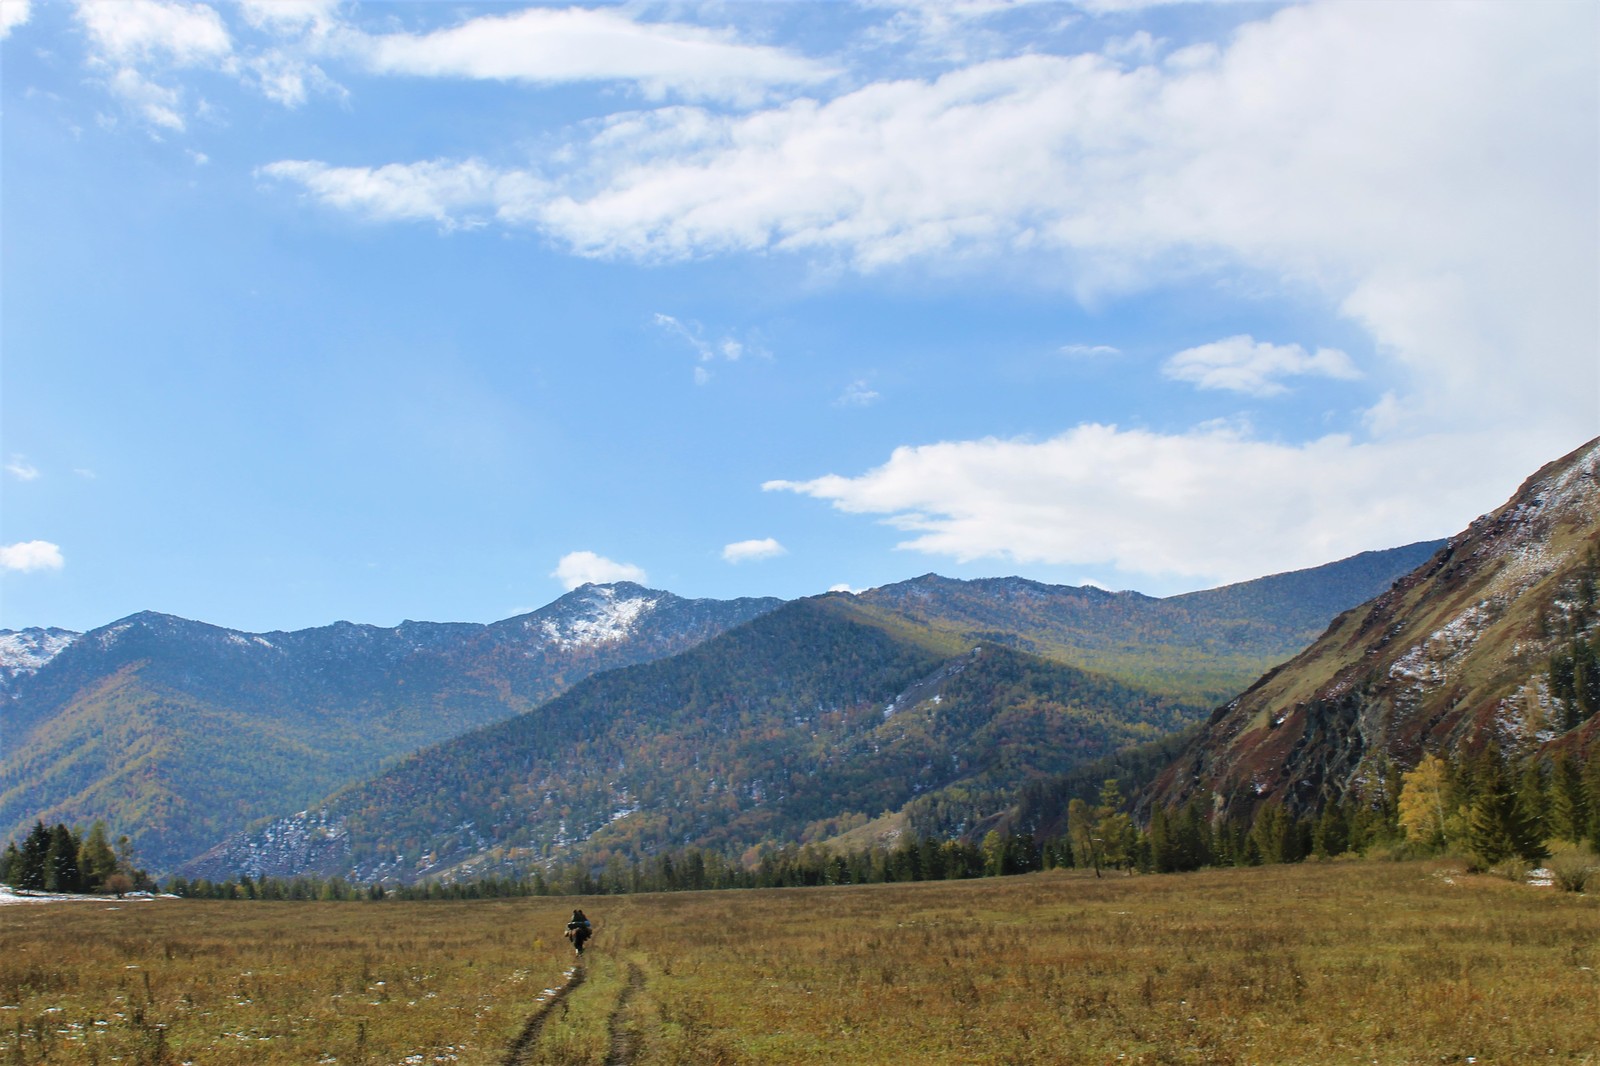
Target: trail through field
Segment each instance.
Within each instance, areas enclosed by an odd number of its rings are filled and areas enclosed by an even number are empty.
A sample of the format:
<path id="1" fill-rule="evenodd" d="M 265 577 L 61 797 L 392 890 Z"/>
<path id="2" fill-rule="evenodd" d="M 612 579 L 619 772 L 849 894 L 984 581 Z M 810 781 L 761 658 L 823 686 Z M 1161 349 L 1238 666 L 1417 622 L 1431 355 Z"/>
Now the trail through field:
<path id="1" fill-rule="evenodd" d="M 628 1066 L 636 1056 L 637 1030 L 631 1025 L 630 1009 L 634 998 L 644 985 L 644 977 L 640 968 L 630 961 L 628 983 L 622 992 L 608 1020 L 608 1050 L 603 1066 Z"/>
<path id="2" fill-rule="evenodd" d="M 582 964 L 578 963 L 566 972 L 566 981 L 558 987 L 546 989 L 533 1013 L 529 1017 L 518 1037 L 507 1051 L 503 1066 L 526 1066 L 535 1047 L 542 1029 L 552 1010 L 583 983 L 585 974 Z"/>

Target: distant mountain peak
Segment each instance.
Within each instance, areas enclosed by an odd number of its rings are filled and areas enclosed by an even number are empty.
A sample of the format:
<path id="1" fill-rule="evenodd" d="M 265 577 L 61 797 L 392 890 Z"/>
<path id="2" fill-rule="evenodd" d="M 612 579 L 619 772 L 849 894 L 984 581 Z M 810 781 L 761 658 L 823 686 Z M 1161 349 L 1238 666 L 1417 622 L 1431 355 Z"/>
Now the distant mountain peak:
<path id="1" fill-rule="evenodd" d="M 542 636 L 549 645 L 565 649 L 610 643 L 625 639 L 635 632 L 642 619 L 666 601 L 678 599 L 669 593 L 648 589 L 630 582 L 607 584 L 585 583 L 546 607 L 525 617 L 522 623 L 524 630 Z"/>
<path id="2" fill-rule="evenodd" d="M 79 638 L 79 633 L 51 627 L 47 628 L 29 628 L 18 631 L 0 630 L 0 693 L 6 692 L 15 678 L 35 673 Z"/>

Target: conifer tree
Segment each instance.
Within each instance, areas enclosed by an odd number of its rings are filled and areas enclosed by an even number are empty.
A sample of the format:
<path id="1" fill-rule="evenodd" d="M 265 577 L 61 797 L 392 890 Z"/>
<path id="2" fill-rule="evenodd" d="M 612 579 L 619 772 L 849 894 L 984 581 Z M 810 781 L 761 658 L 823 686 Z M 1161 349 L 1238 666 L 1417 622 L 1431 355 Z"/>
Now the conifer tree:
<path id="1" fill-rule="evenodd" d="M 1214 862 L 1214 842 L 1211 827 L 1206 817 L 1202 798 L 1196 795 L 1186 806 L 1181 816 L 1174 825 L 1180 869 L 1195 870 Z"/>
<path id="2" fill-rule="evenodd" d="M 1336 800 L 1330 800 L 1325 805 L 1321 814 L 1316 821 L 1312 837 L 1312 853 L 1320 857 L 1330 857 L 1342 854 L 1348 849 L 1349 829 L 1343 805 Z"/>
<path id="3" fill-rule="evenodd" d="M 1550 789 L 1549 826 L 1550 835 L 1557 839 L 1577 843 L 1589 835 L 1589 804 L 1580 764 L 1570 751 L 1563 751 L 1552 764 Z"/>
<path id="4" fill-rule="evenodd" d="M 44 891 L 46 882 L 46 867 L 51 845 L 51 832 L 40 819 L 24 840 L 20 853 L 20 860 L 15 877 L 15 888 L 26 891 Z"/>
<path id="5" fill-rule="evenodd" d="M 1180 868 L 1176 852 L 1175 842 L 1169 829 L 1169 822 L 1165 807 L 1158 802 L 1152 806 L 1148 835 L 1148 844 L 1153 869 L 1159 873 L 1174 872 Z"/>
<path id="6" fill-rule="evenodd" d="M 1250 834 L 1250 838 L 1263 863 L 1286 863 L 1295 861 L 1298 857 L 1295 853 L 1293 820 L 1279 803 L 1267 803 L 1258 809 Z"/>
<path id="7" fill-rule="evenodd" d="M 1527 823 L 1526 831 L 1542 841 L 1549 836 L 1548 817 L 1549 802 L 1546 781 L 1541 760 L 1530 757 L 1519 776 L 1515 791 L 1519 818 Z"/>
<path id="8" fill-rule="evenodd" d="M 1600 745 L 1588 753 L 1584 777 L 1586 784 L 1586 792 L 1588 815 L 1588 834 L 1591 844 L 1600 851 Z"/>
<path id="9" fill-rule="evenodd" d="M 1520 803 L 1498 752 L 1487 748 L 1476 764 L 1474 776 L 1475 795 L 1467 821 L 1467 847 L 1481 868 L 1487 869 L 1514 856 L 1533 862 L 1545 854 L 1541 836 L 1525 805 Z"/>
<path id="10" fill-rule="evenodd" d="M 88 891 L 96 891 L 104 888 L 117 871 L 117 858 L 107 838 L 105 822 L 97 819 L 84 839 L 78 855 L 78 861 L 84 889 Z"/>
<path id="11" fill-rule="evenodd" d="M 80 843 L 65 824 L 58 823 L 51 832 L 45 868 L 45 891 L 74 894 L 82 890 L 82 880 L 77 859 Z"/>

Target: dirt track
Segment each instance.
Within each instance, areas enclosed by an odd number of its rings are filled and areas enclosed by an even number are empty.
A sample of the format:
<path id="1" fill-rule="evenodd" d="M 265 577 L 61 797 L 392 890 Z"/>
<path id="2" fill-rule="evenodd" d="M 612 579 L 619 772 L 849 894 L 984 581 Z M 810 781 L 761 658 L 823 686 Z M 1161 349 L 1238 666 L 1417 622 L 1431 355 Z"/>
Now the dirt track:
<path id="1" fill-rule="evenodd" d="M 537 1042 L 542 1029 L 552 1010 L 583 983 L 585 974 L 581 961 L 567 971 L 565 984 L 547 991 L 547 995 L 529 1017 L 518 1037 L 507 1051 L 503 1066 L 526 1066 L 531 1053 Z"/>

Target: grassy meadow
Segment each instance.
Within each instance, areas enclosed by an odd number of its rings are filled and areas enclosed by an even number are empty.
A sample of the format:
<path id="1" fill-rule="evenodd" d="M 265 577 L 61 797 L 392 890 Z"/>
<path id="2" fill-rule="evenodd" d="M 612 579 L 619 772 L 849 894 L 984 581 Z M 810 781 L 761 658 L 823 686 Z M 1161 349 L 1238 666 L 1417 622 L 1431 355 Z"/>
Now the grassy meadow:
<path id="1" fill-rule="evenodd" d="M 1466 874 L 1450 863 L 1332 862 L 1140 877 L 1059 872 L 977 881 L 594 898 L 459 902 L 305 903 L 174 901 L 13 906 L 0 913 L 0 1063 L 423 1064 L 930 1063 L 1600 1063 L 1600 899 Z M 577 981 L 560 995 L 573 959 L 559 932 L 572 905 L 583 905 L 599 930 Z"/>

